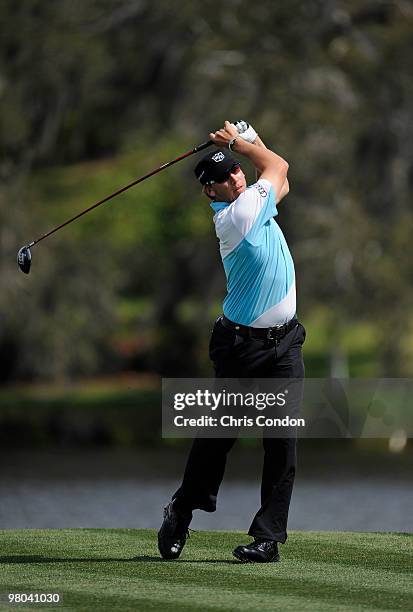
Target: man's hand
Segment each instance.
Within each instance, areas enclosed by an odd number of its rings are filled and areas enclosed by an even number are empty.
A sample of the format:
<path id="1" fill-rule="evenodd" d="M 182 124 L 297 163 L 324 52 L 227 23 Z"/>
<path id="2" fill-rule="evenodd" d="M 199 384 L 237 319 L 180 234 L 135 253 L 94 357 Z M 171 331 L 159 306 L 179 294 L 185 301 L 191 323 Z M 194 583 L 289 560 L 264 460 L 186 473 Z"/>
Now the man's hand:
<path id="1" fill-rule="evenodd" d="M 249 143 L 242 139 L 234 125 L 226 120 L 223 128 L 214 133 L 210 133 L 209 138 L 218 146 L 224 146 L 228 147 L 230 143 L 235 152 L 248 158 L 255 167 L 262 178 L 267 180 L 273 185 L 275 193 L 276 201 L 278 201 L 284 184 L 286 179 L 289 166 L 285 160 L 274 152 L 259 143 L 253 144 Z"/>
<path id="2" fill-rule="evenodd" d="M 244 120 L 241 120 L 234 123 L 225 122 L 224 127 L 216 132 L 210 134 L 210 137 L 217 146 L 228 146 L 231 141 L 238 137 L 247 142 L 252 144 L 257 141 L 258 135 L 254 128 Z"/>
<path id="3" fill-rule="evenodd" d="M 247 142 L 251 143 L 251 144 L 255 143 L 256 139 L 257 139 L 258 135 L 254 128 L 244 120 L 239 120 L 233 124 L 237 131 L 240 137 Z"/>
<path id="4" fill-rule="evenodd" d="M 220 146 L 228 147 L 229 143 L 236 139 L 239 135 L 237 130 L 234 125 L 229 122 L 225 120 L 224 127 L 217 131 L 209 134 L 209 138 L 213 141 L 215 145 Z"/>

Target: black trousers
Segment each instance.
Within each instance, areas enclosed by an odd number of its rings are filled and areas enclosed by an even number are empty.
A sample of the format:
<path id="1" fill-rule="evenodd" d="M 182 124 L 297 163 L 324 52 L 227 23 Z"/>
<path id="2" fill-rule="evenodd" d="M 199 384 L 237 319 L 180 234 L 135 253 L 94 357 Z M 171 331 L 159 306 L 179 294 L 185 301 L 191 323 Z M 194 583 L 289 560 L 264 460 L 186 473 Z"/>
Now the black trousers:
<path id="1" fill-rule="evenodd" d="M 305 339 L 305 329 L 299 322 L 278 344 L 266 340 L 246 338 L 224 327 L 219 317 L 215 324 L 210 341 L 210 356 L 214 365 L 216 378 L 304 378 L 304 366 L 301 349 Z M 247 533 L 255 538 L 265 538 L 284 543 L 287 538 L 287 521 L 296 468 L 296 439 L 263 437 L 264 459 L 261 486 L 261 506 L 254 518 Z M 197 508 L 209 512 L 215 511 L 218 491 L 224 475 L 227 455 L 235 443 L 237 438 L 214 439 L 196 437 L 194 441 L 189 455 L 181 487 L 174 494 L 177 506 L 187 512 Z"/>

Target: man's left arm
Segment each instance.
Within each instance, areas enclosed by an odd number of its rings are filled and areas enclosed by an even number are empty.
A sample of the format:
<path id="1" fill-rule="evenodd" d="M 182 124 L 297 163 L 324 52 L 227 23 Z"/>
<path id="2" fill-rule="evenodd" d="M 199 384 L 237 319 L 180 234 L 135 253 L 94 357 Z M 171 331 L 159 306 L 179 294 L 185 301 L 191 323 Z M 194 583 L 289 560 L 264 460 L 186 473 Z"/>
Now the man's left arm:
<path id="1" fill-rule="evenodd" d="M 289 183 L 287 177 L 281 189 L 279 194 L 278 203 L 289 193 Z"/>
<path id="2" fill-rule="evenodd" d="M 277 204 L 278 203 L 289 193 L 289 183 L 287 177 L 280 191 Z M 257 135 L 257 136 L 253 144 L 254 144 L 259 147 L 263 148 L 267 148 L 261 138 Z M 261 173 L 257 168 L 256 170 L 256 181 L 258 181 L 261 175 Z"/>
<path id="3" fill-rule="evenodd" d="M 231 125 L 233 125 L 242 139 L 250 143 L 255 145 L 261 149 L 265 149 L 267 148 L 252 126 L 248 122 L 241 120 Z M 285 177 L 285 180 L 278 194 L 277 204 L 287 195 L 290 190 L 290 188 L 287 177 Z M 255 170 L 255 180 L 258 182 L 261 176 L 261 172 L 257 167 Z"/>

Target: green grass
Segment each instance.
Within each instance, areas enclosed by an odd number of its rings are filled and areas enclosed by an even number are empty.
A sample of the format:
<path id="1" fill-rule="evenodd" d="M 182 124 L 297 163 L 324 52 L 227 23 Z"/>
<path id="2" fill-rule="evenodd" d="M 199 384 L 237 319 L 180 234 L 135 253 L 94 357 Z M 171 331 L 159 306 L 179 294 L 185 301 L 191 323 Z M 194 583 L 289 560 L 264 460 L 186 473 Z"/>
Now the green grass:
<path id="1" fill-rule="evenodd" d="M 65 530 L 1 530 L 0 593 L 15 592 L 59 592 L 63 597 L 63 604 L 47 609 L 74 610 L 148 610 L 163 611 L 216 610 L 228 612 L 236 610 L 312 610 L 316 612 L 354 610 L 411 610 L 413 599 L 411 576 L 413 535 L 385 533 L 292 532 L 287 544 L 281 547 L 282 563 L 263 565 L 237 563 L 231 554 L 233 547 L 250 539 L 243 534 L 234 532 L 194 532 L 179 561 L 163 561 L 158 556 L 155 530 L 111 529 L 69 529 Z M 25 605 L 27 610 L 41 607 Z"/>

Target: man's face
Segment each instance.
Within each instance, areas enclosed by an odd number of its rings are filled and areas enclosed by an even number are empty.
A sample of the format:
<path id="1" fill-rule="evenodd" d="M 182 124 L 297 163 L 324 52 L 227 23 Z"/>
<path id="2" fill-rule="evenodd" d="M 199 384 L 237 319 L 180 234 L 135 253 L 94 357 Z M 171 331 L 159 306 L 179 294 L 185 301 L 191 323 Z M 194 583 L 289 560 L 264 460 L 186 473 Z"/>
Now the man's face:
<path id="1" fill-rule="evenodd" d="M 216 200 L 230 203 L 237 199 L 240 194 L 246 190 L 246 179 L 242 170 L 239 166 L 235 166 L 228 174 L 223 182 L 216 182 L 205 186 L 205 193 Z"/>

